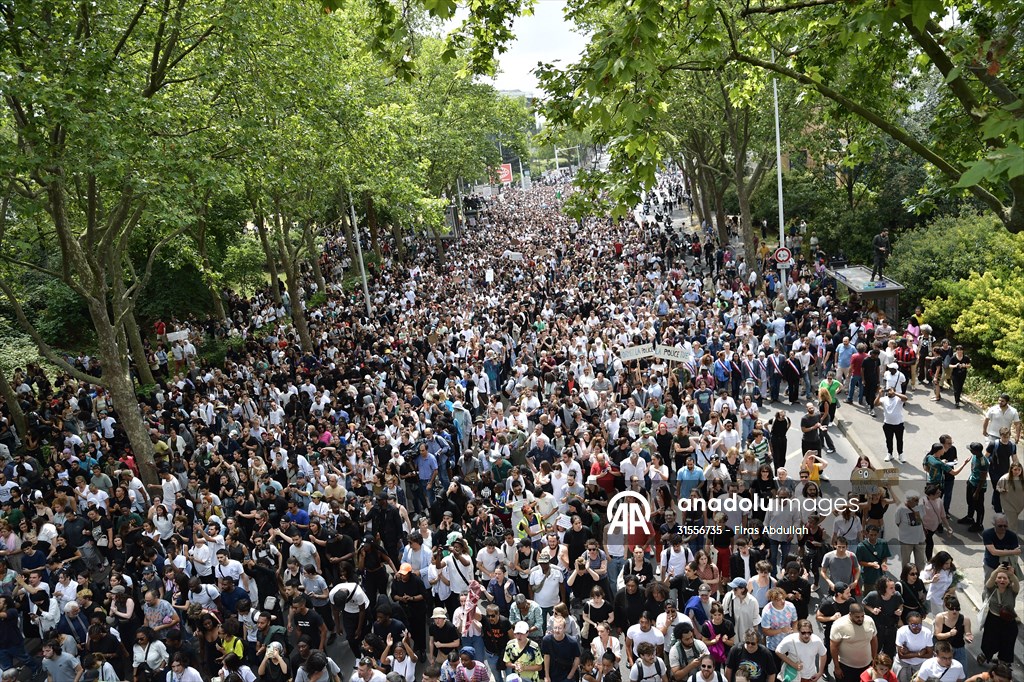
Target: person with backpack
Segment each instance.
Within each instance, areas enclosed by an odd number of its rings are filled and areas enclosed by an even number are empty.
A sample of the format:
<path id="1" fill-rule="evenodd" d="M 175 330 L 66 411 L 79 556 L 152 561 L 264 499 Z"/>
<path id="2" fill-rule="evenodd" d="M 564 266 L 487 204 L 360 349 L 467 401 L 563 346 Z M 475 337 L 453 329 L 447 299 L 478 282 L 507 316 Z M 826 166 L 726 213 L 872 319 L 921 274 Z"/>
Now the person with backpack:
<path id="1" fill-rule="evenodd" d="M 368 597 L 361 586 L 355 582 L 342 582 L 332 588 L 328 596 L 334 615 L 335 629 L 340 624 L 344 629 L 344 633 L 352 651 L 361 651 L 361 638 L 368 631 L 367 622 L 367 612 L 370 602 Z"/>
<path id="2" fill-rule="evenodd" d="M 820 679 L 824 674 L 826 666 L 826 647 L 823 640 L 813 632 L 812 623 L 806 619 L 801 619 L 796 624 L 795 631 L 783 638 L 775 650 L 777 656 L 783 665 L 781 672 L 782 679 L 791 679 L 803 682 Z"/>
<path id="3" fill-rule="evenodd" d="M 629 673 L 629 682 L 668 682 L 667 671 L 663 662 L 657 655 L 656 647 L 647 641 L 637 646 L 638 656 Z"/>
<path id="4" fill-rule="evenodd" d="M 256 618 L 257 637 L 256 652 L 257 658 L 262 659 L 266 654 L 267 649 L 271 644 L 276 643 L 280 646 L 283 653 L 287 653 L 288 645 L 288 640 L 286 630 L 284 626 L 274 624 L 274 616 L 268 612 L 262 612 Z"/>
<path id="5" fill-rule="evenodd" d="M 538 646 L 529 639 L 530 625 L 525 621 L 518 621 L 513 628 L 513 638 L 506 644 L 503 655 L 504 666 L 507 673 L 514 673 L 524 682 L 537 682 L 540 672 L 544 667 L 543 657 Z"/>
<path id="6" fill-rule="evenodd" d="M 695 632 L 692 624 L 683 622 L 675 627 L 674 632 L 676 643 L 671 647 L 669 655 L 669 668 L 671 672 L 673 682 L 685 682 L 699 669 L 700 661 L 705 657 L 710 655 L 710 651 L 705 643 L 695 637 Z"/>
<path id="7" fill-rule="evenodd" d="M 700 657 L 697 670 L 688 678 L 687 682 L 726 682 L 724 674 L 720 670 L 716 670 L 717 667 L 714 658 L 710 655 Z"/>

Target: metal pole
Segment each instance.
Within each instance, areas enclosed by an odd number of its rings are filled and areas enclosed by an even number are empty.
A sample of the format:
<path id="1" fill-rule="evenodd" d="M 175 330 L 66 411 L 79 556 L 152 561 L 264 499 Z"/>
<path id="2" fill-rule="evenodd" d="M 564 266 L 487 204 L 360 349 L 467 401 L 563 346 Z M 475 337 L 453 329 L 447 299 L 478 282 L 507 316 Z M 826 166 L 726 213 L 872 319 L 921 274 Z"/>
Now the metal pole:
<path id="1" fill-rule="evenodd" d="M 781 141 L 777 84 L 777 79 L 773 77 L 773 89 L 776 147 L 778 217 L 779 223 L 779 244 L 780 248 L 785 246 L 785 234 L 782 173 Z M 780 268 L 781 285 L 785 286 L 788 281 L 788 268 Z M 772 60 L 775 60 L 775 53 L 772 49 Z"/>
<path id="2" fill-rule="evenodd" d="M 785 247 L 785 242 L 784 207 L 783 200 L 783 182 L 781 160 L 781 141 L 777 83 L 777 79 L 773 78 L 774 111 L 775 123 L 776 152 L 777 156 L 777 185 L 778 211 L 780 247 Z M 773 62 L 775 57 L 773 49 L 772 56 Z"/>
<path id="3" fill-rule="evenodd" d="M 361 247 L 361 242 L 352 195 L 350 189 L 348 193 L 350 204 L 353 232 L 355 237 L 363 290 L 365 304 L 368 317 L 372 319 L 372 308 L 369 295 L 367 280 Z"/>
<path id="4" fill-rule="evenodd" d="M 559 170 L 559 163 L 558 150 L 557 146 L 553 146 L 556 164 L 556 175 Z"/>
<path id="5" fill-rule="evenodd" d="M 525 191 L 526 189 L 525 176 L 523 172 L 523 167 L 522 162 L 521 157 L 517 157 L 521 179 L 521 188 Z"/>
<path id="6" fill-rule="evenodd" d="M 463 198 L 461 188 L 461 178 L 457 177 L 456 187 L 457 195 L 457 200 L 456 215 L 457 219 L 456 223 L 456 232 L 457 236 L 461 236 L 465 220 L 463 209 Z"/>

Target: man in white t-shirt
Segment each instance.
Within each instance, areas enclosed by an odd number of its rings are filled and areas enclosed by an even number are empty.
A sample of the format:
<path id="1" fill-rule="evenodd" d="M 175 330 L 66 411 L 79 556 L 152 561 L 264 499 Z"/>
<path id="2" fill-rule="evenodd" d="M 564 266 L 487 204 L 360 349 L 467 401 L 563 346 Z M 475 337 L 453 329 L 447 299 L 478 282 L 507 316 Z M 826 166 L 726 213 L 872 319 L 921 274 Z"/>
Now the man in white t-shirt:
<path id="1" fill-rule="evenodd" d="M 649 613 L 644 612 L 637 623 L 627 628 L 625 639 L 625 646 L 628 662 L 631 667 L 636 661 L 640 653 L 640 646 L 646 643 L 654 647 L 659 659 L 664 654 L 665 636 L 661 631 L 654 627 L 654 622 Z"/>
<path id="2" fill-rule="evenodd" d="M 896 441 L 897 458 L 900 463 L 906 463 L 903 454 L 904 444 L 903 439 L 905 426 L 904 421 L 904 404 L 908 397 L 904 394 L 898 393 L 894 387 L 889 387 L 884 395 L 879 395 L 875 400 L 875 405 L 883 407 L 883 430 L 886 440 L 887 451 L 886 462 L 893 461 L 893 439 Z"/>
<path id="3" fill-rule="evenodd" d="M 447 576 L 451 593 L 460 595 L 465 594 L 469 591 L 469 584 L 474 578 L 474 566 L 468 552 L 468 547 L 463 539 L 458 539 L 451 543 L 451 553 L 442 561 L 448 569 Z"/>
<path id="4" fill-rule="evenodd" d="M 803 619 L 797 621 L 795 631 L 782 639 L 775 651 L 783 663 L 797 671 L 797 678 L 801 680 L 820 679 L 824 672 L 827 659 L 825 646 L 823 641 L 818 635 L 814 634 L 812 626 L 809 620 Z M 786 675 L 782 674 L 780 678 Z"/>
<path id="5" fill-rule="evenodd" d="M 364 658 L 359 660 L 357 669 L 352 675 L 350 682 L 386 682 L 387 676 L 381 671 L 374 666 L 374 662 L 369 658 Z"/>
<path id="6" fill-rule="evenodd" d="M 340 618 L 335 616 L 335 634 L 341 634 L 340 627 L 344 627 L 345 635 L 352 651 L 359 651 L 361 646 L 361 639 L 366 630 L 366 610 L 370 603 L 368 598 L 360 585 L 354 582 L 342 582 L 332 588 L 328 596 L 330 603 L 335 614 L 340 613 Z"/>
<path id="7" fill-rule="evenodd" d="M 538 558 L 538 564 L 530 573 L 529 582 L 534 590 L 533 600 L 541 607 L 544 621 L 547 622 L 551 615 L 554 606 L 562 601 L 562 592 L 563 574 L 561 570 L 557 568 L 553 569 L 550 564 L 551 558 L 548 549 L 543 549 Z"/>
<path id="8" fill-rule="evenodd" d="M 982 429 L 984 437 L 988 438 L 990 442 L 997 442 L 999 438 L 999 432 L 1003 427 L 1015 431 L 1015 442 L 1019 443 L 1021 438 L 1022 425 L 1018 410 L 1009 405 L 1010 396 L 1004 393 L 999 397 L 998 402 L 986 411 Z"/>
<path id="9" fill-rule="evenodd" d="M 194 540 L 194 545 L 188 552 L 193 564 L 197 576 L 207 583 L 212 582 L 213 576 L 213 565 L 214 555 L 205 538 L 201 535 L 197 535 Z"/>
<path id="10" fill-rule="evenodd" d="M 945 682 L 964 682 L 966 675 L 963 666 L 959 661 L 955 660 L 953 648 L 948 641 L 938 641 L 934 647 L 934 657 L 928 659 L 918 668 L 918 678 L 922 680 L 931 680 Z"/>
<path id="11" fill-rule="evenodd" d="M 657 653 L 655 645 L 645 642 L 637 646 L 638 658 L 629 671 L 629 682 L 668 682 L 667 668 Z"/>
<path id="12" fill-rule="evenodd" d="M 897 676 L 899 682 L 910 682 L 918 670 L 933 654 L 932 646 L 934 641 L 932 630 L 924 626 L 922 616 L 916 612 L 910 614 L 907 619 L 907 624 L 898 629 L 896 635 L 897 660 L 900 664 Z"/>
<path id="13" fill-rule="evenodd" d="M 628 458 L 620 464 L 620 470 L 625 480 L 629 481 L 634 477 L 643 482 L 647 472 L 647 463 L 640 455 L 640 445 L 635 443 Z"/>

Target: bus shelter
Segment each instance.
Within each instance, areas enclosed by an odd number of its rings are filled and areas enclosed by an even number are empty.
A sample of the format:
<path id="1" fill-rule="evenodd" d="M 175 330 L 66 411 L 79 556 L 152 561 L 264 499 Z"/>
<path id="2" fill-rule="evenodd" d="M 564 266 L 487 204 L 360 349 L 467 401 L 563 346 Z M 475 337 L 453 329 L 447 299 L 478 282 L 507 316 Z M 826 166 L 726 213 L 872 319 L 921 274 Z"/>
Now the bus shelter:
<path id="1" fill-rule="evenodd" d="M 841 267 L 831 267 L 825 269 L 826 274 L 836 282 L 838 295 L 844 299 L 854 295 L 861 301 L 866 312 L 875 312 L 893 321 L 899 320 L 899 295 L 906 288 L 891 279 L 884 277 L 880 280 L 871 281 L 871 268 L 861 265 L 850 265 Z"/>

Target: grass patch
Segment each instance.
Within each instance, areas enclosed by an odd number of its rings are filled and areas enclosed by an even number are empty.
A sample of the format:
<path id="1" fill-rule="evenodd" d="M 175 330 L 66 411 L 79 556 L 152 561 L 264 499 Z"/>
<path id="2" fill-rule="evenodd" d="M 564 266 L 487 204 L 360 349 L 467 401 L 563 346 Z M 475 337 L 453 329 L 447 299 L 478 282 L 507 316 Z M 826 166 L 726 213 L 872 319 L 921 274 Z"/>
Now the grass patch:
<path id="1" fill-rule="evenodd" d="M 999 382 L 994 381 L 989 377 L 982 373 L 978 372 L 970 372 L 965 382 L 964 391 L 972 401 L 984 407 L 988 407 L 998 402 L 999 395 L 1007 391 Z M 1019 404 L 1022 396 L 1012 396 L 1015 402 Z"/>

